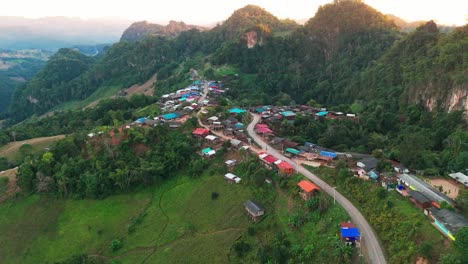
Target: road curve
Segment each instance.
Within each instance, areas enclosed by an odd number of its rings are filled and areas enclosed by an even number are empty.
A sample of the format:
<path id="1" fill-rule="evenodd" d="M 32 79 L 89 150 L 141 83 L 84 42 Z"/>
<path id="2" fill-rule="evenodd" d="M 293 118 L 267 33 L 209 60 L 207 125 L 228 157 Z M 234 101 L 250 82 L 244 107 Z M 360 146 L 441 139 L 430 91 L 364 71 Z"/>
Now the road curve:
<path id="1" fill-rule="evenodd" d="M 248 125 L 247 130 L 250 135 L 261 148 L 277 158 L 288 162 L 295 167 L 296 171 L 308 178 L 321 188 L 321 190 L 333 197 L 335 195 L 336 200 L 348 213 L 352 221 L 360 231 L 362 238 L 362 251 L 368 263 L 377 264 L 385 264 L 386 262 L 383 252 L 376 235 L 372 228 L 365 218 L 353 204 L 335 189 L 335 194 L 333 187 L 329 185 L 318 177 L 300 165 L 297 164 L 272 147 L 262 140 L 260 136 L 256 134 L 254 130 L 255 126 L 260 120 L 260 116 L 256 114 L 252 114 L 253 118 L 252 122 Z"/>

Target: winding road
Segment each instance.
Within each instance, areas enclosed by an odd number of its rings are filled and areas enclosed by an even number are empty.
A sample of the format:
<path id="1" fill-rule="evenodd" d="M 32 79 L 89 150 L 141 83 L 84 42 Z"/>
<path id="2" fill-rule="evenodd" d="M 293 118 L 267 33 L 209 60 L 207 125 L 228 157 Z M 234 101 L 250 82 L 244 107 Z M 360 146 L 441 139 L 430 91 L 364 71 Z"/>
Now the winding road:
<path id="1" fill-rule="evenodd" d="M 311 180 L 325 192 L 334 197 L 339 204 L 347 211 L 350 216 L 352 221 L 360 231 L 362 239 L 361 243 L 362 251 L 368 263 L 377 264 L 385 264 L 386 262 L 383 251 L 373 229 L 364 217 L 353 204 L 335 189 L 317 176 L 285 156 L 262 140 L 262 139 L 254 130 L 255 126 L 259 121 L 261 117 L 256 114 L 252 114 L 253 118 L 252 122 L 248 125 L 247 129 L 249 134 L 261 148 L 277 158 L 288 162 L 293 165 L 296 171 L 300 173 Z"/>
<path id="2" fill-rule="evenodd" d="M 254 131 L 255 126 L 260 120 L 260 115 L 252 114 L 253 118 L 252 122 L 248 125 L 247 129 L 248 133 L 261 148 L 277 158 L 288 162 L 294 166 L 295 170 L 314 182 L 323 191 L 335 198 L 335 199 L 347 212 L 349 214 L 352 221 L 360 231 L 361 237 L 361 249 L 366 259 L 366 263 L 377 264 L 386 264 L 385 256 L 373 229 L 364 217 L 353 204 L 335 189 L 317 176 L 292 160 L 285 156 L 267 143 L 263 141 L 261 137 Z M 200 104 L 206 97 L 208 93 L 208 84 L 205 79 L 202 95 L 199 99 Z M 199 115 L 200 111 L 197 116 L 201 126 L 208 128 L 201 121 Z M 215 134 L 226 139 L 230 139 L 227 137 L 216 132 Z M 254 151 L 258 151 L 255 147 Z"/>

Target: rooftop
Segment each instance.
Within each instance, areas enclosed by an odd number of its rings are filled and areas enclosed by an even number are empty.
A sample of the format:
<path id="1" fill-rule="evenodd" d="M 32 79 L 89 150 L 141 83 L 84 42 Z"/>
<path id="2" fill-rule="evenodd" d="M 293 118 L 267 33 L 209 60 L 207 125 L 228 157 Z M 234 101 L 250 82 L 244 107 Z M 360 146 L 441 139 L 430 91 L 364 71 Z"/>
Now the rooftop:
<path id="1" fill-rule="evenodd" d="M 450 177 L 465 185 L 467 188 L 468 186 L 468 176 L 460 172 L 456 172 L 458 173 L 453 173 L 449 174 Z"/>
<path id="2" fill-rule="evenodd" d="M 257 214 L 264 210 L 263 209 L 263 208 L 259 206 L 259 205 L 254 202 L 250 200 L 247 200 L 244 204 L 245 208 L 250 212 L 253 214 Z"/>
<path id="3" fill-rule="evenodd" d="M 430 200 L 423 195 L 417 191 L 410 190 L 409 192 L 408 192 L 410 196 L 416 200 L 417 202 L 422 204 L 426 203 L 431 202 Z"/>
<path id="4" fill-rule="evenodd" d="M 233 108 L 229 110 L 229 113 L 233 113 L 238 114 L 246 112 L 246 110 L 241 109 L 237 108 Z"/>
<path id="5" fill-rule="evenodd" d="M 309 181 L 305 180 L 301 180 L 297 185 L 303 190 L 306 192 L 310 192 L 315 190 L 319 190 L 319 188 L 313 183 Z"/>
<path id="6" fill-rule="evenodd" d="M 400 174 L 398 177 L 408 185 L 414 190 L 416 190 L 422 194 L 427 198 L 440 204 L 440 203 L 444 201 L 453 206 L 455 204 L 454 203 L 450 198 L 436 190 L 436 189 L 428 184 L 422 180 L 413 175 L 405 174 Z"/>
<path id="7" fill-rule="evenodd" d="M 429 209 L 431 213 L 439 223 L 443 224 L 445 228 L 446 228 L 453 234 L 454 234 L 461 228 L 465 226 L 468 226 L 468 220 L 461 215 L 457 213 L 451 211 L 447 209 L 442 209 L 440 210 L 436 208 L 433 207 Z"/>
<path id="8" fill-rule="evenodd" d="M 163 118 L 167 120 L 178 118 L 180 116 L 176 113 L 170 113 L 162 115 L 162 119 Z"/>
<path id="9" fill-rule="evenodd" d="M 360 236 L 359 231 L 356 227 L 352 227 L 348 228 L 340 228 L 340 232 L 342 237 L 345 238 L 351 238 L 358 237 Z"/>

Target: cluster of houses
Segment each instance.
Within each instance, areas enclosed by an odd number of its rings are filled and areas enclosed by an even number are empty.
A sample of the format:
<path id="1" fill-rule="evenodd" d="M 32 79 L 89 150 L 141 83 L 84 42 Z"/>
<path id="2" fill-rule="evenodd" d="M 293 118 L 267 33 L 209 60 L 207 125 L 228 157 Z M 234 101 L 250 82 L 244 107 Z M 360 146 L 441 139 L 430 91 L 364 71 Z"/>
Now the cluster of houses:
<path id="1" fill-rule="evenodd" d="M 237 108 L 233 108 L 228 111 L 231 115 L 224 119 L 224 120 L 220 117 L 215 115 L 208 118 L 204 121 L 206 125 L 210 127 L 211 130 L 216 131 L 221 131 L 224 135 L 233 137 L 241 141 L 247 141 L 248 137 L 245 131 L 245 125 L 238 120 L 236 116 L 241 113 L 246 111 Z M 209 112 L 204 112 L 207 113 Z"/>
<path id="2" fill-rule="evenodd" d="M 300 105 L 296 106 L 264 106 L 252 107 L 248 110 L 251 112 L 256 113 L 261 115 L 263 122 L 267 123 L 271 122 L 275 122 L 285 120 L 293 120 L 297 115 L 312 116 L 316 119 L 322 118 L 333 119 L 346 119 L 357 120 L 357 115 L 350 113 L 346 113 L 334 111 L 329 111 L 325 108 L 317 108 L 305 105 Z"/>

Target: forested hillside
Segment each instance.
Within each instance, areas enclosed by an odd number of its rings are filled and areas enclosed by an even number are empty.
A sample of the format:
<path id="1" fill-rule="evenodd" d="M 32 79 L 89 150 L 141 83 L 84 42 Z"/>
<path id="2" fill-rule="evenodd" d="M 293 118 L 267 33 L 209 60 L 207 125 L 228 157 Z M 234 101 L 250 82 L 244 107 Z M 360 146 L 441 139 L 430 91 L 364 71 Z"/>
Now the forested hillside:
<path id="1" fill-rule="evenodd" d="M 34 76 L 46 63 L 46 61 L 51 54 L 49 52 L 37 50 L 30 50 L 14 51 L 0 50 L 0 113 L 1 113 L 7 110 L 13 93 L 16 88 Z"/>
<path id="2" fill-rule="evenodd" d="M 245 74 L 255 74 L 249 82 L 239 81 L 231 91 L 231 96 L 237 99 L 262 104 L 271 103 L 277 98 L 286 96 L 297 103 L 305 103 L 312 99 L 321 104 L 332 106 L 358 104 L 365 106 L 379 100 L 391 105 L 385 108 L 395 112 L 409 104 L 422 103 L 427 109 L 451 111 L 467 109 L 467 68 L 465 54 L 467 40 L 466 27 L 461 27 L 450 33 L 440 33 L 433 22 L 423 25 L 411 34 L 402 33 L 388 17 L 358 0 L 339 0 L 321 7 L 316 14 L 303 27 L 289 21 L 280 20 L 260 7 L 250 5 L 236 11 L 222 24 L 209 31 L 201 32 L 195 29 L 183 32 L 175 38 L 157 37 L 148 37 L 136 43 L 120 42 L 110 47 L 104 55 L 95 60 L 76 55 L 66 59 L 72 52 L 60 51 L 45 69 L 53 69 L 51 75 L 40 74 L 16 93 L 10 110 L 13 121 L 19 121 L 33 114 L 43 114 L 62 102 L 84 99 L 100 87 L 117 86 L 121 88 L 146 81 L 157 72 L 159 80 L 166 78 L 184 62 L 203 56 L 204 62 L 213 65 L 231 64 Z M 391 95 L 391 102 L 386 101 Z M 43 97 L 47 90 L 47 98 Z"/>

